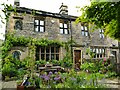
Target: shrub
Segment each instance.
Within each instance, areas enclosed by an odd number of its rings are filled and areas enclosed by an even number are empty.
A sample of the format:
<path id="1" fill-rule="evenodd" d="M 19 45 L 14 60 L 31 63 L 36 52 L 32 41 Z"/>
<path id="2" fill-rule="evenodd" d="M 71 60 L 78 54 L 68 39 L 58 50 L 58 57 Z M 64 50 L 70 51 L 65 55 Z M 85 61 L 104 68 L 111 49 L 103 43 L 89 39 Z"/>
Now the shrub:
<path id="1" fill-rule="evenodd" d="M 3 77 L 7 76 L 12 77 L 17 76 L 18 72 L 17 74 L 17 69 L 15 67 L 13 63 L 9 62 L 8 62 L 4 64 L 2 70 L 2 75 Z"/>

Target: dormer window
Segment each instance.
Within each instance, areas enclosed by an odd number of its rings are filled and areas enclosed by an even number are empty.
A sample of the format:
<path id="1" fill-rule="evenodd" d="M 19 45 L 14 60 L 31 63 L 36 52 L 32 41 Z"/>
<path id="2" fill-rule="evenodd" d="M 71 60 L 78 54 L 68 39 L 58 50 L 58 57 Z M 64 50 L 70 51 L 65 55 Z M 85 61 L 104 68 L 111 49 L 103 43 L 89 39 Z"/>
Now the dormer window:
<path id="1" fill-rule="evenodd" d="M 82 36 L 88 36 L 89 35 L 88 30 L 88 26 L 83 24 L 81 26 L 81 32 Z"/>
<path id="2" fill-rule="evenodd" d="M 35 19 L 34 24 L 34 28 L 35 32 L 45 32 L 45 20 L 43 19 Z"/>
<path id="3" fill-rule="evenodd" d="M 68 26 L 68 22 L 66 21 L 60 21 L 60 34 L 69 34 Z"/>
<path id="4" fill-rule="evenodd" d="M 14 29 L 17 30 L 22 30 L 23 24 L 21 20 L 17 20 L 15 23 Z"/>

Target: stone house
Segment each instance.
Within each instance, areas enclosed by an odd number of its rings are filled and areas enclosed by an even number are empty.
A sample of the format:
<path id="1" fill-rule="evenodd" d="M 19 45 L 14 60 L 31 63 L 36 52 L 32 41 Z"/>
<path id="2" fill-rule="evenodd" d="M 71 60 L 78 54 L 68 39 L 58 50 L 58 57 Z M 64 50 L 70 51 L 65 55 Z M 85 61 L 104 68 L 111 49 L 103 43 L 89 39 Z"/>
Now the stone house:
<path id="1" fill-rule="evenodd" d="M 49 40 L 55 40 L 63 42 L 66 42 L 72 39 L 73 40 L 74 40 L 76 44 L 71 46 L 73 60 L 74 64 L 78 63 L 82 63 L 82 60 L 85 59 L 90 59 L 90 57 L 87 53 L 86 55 L 86 49 L 89 48 L 90 48 L 91 51 L 95 53 L 93 59 L 100 59 L 107 58 L 111 58 L 111 56 L 114 56 L 114 62 L 119 63 L 120 63 L 120 57 L 120 52 L 117 40 L 114 40 L 103 35 L 104 31 L 105 30 L 100 29 L 93 32 L 92 31 L 92 27 L 90 28 L 88 28 L 88 24 L 87 24 L 80 22 L 77 24 L 75 24 L 76 16 L 68 15 L 68 8 L 67 6 L 62 4 L 60 8 L 59 7 L 60 11 L 59 13 L 53 13 L 39 10 L 35 10 L 23 7 L 19 7 L 20 3 L 19 1 L 15 1 L 16 10 L 18 15 L 12 14 L 11 15 L 8 22 L 7 23 L 6 31 L 8 32 L 8 31 L 12 32 L 15 31 L 15 35 L 17 36 L 21 36 L 37 38 L 38 39 L 45 38 Z M 47 60 L 51 60 L 53 59 L 57 60 L 61 60 L 64 58 L 66 50 L 65 51 L 64 47 L 48 46 L 50 47 L 37 47 L 36 52 L 36 58 L 40 60 L 43 59 L 47 61 Z M 24 59 L 28 54 L 28 47 L 18 46 L 11 48 L 11 52 L 15 58 L 19 56 L 19 59 Z M 30 14 L 33 12 L 34 12 L 34 14 Z"/>

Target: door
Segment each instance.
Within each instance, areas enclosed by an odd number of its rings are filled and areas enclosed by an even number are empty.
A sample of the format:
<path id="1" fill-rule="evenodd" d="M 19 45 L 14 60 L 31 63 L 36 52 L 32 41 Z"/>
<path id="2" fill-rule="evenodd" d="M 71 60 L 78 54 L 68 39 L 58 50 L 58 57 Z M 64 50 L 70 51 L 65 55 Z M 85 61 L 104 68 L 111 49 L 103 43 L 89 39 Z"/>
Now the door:
<path id="1" fill-rule="evenodd" d="M 74 58 L 75 62 L 74 60 L 75 64 L 75 68 L 77 69 L 80 69 L 81 59 L 81 50 L 74 50 Z"/>
<path id="2" fill-rule="evenodd" d="M 117 52 L 116 51 L 112 51 L 113 56 L 114 54 L 114 58 L 113 61 L 114 59 L 113 63 L 115 64 L 114 67 L 116 72 L 117 70 Z"/>

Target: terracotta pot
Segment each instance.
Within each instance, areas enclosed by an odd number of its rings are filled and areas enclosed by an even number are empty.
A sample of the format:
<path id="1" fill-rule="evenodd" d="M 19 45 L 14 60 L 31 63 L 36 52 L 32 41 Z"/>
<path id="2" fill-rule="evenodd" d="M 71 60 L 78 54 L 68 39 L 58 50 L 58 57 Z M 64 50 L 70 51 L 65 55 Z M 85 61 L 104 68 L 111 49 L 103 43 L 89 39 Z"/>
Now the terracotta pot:
<path id="1" fill-rule="evenodd" d="M 17 89 L 18 90 L 24 90 L 25 86 L 19 86 L 18 84 Z"/>

